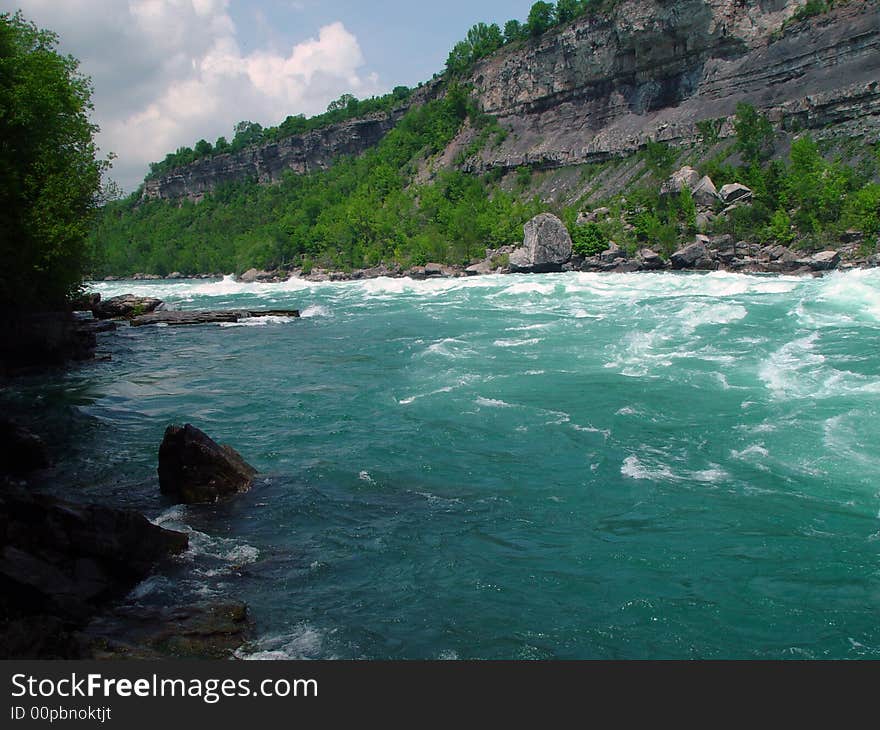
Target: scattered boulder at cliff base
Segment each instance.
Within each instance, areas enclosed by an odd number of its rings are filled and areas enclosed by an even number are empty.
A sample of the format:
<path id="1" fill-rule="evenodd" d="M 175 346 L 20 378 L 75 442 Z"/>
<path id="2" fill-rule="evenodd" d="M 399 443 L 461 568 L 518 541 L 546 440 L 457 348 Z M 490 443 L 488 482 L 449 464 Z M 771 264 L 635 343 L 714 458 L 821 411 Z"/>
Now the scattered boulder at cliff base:
<path id="1" fill-rule="evenodd" d="M 678 195 L 685 189 L 692 191 L 701 179 L 699 172 L 691 166 L 685 166 L 674 173 L 666 180 L 662 184 L 659 191 L 660 196 Z"/>
<path id="2" fill-rule="evenodd" d="M 199 429 L 189 424 L 182 426 L 172 425 L 167 428 L 159 450 L 159 462 L 158 471 L 161 492 L 187 504 L 212 503 L 249 490 L 257 470 L 250 465 L 230 446 L 218 444 Z"/>
<path id="3" fill-rule="evenodd" d="M 752 190 L 746 186 L 739 183 L 731 183 L 723 186 L 719 192 L 720 198 L 727 206 L 737 202 L 741 202 L 751 198 L 753 194 Z"/>
<path id="4" fill-rule="evenodd" d="M 509 264 L 511 271 L 540 273 L 562 270 L 562 265 L 571 258 L 572 242 L 564 223 L 556 216 L 548 213 L 544 213 L 536 216 L 524 225 L 524 244 L 510 253 Z"/>
<path id="5" fill-rule="evenodd" d="M 93 316 L 97 319 L 111 319 L 115 318 L 130 319 L 134 317 L 155 311 L 163 303 L 160 299 L 149 297 L 141 297 L 131 294 L 125 294 L 101 301 L 96 302 L 91 309 Z"/>

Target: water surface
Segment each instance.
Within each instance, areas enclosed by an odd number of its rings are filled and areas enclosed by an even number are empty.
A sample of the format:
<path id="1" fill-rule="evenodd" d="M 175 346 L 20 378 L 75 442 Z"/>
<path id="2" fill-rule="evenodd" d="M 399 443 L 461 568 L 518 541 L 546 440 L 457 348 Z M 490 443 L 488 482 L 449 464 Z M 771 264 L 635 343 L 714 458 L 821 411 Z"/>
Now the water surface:
<path id="1" fill-rule="evenodd" d="M 40 397 L 39 413 L 74 454 L 57 478 L 90 498 L 134 505 L 164 525 L 191 530 L 193 550 L 136 590 L 138 600 L 224 595 L 248 601 L 260 636 L 241 656 L 339 658 L 877 658 L 880 654 L 880 527 L 879 522 L 880 270 L 834 273 L 822 279 L 711 274 L 523 275 L 417 282 L 400 278 L 341 283 L 115 282 L 95 285 L 105 297 L 126 292 L 158 296 L 174 308 L 301 308 L 302 320 L 257 320 L 238 326 L 125 328 L 101 341 L 113 361 L 81 368 L 53 387 L 34 381 L 19 398 Z M 171 506 L 158 494 L 155 456 L 166 425 L 188 421 L 238 450 L 262 472 L 253 492 L 216 508 Z"/>

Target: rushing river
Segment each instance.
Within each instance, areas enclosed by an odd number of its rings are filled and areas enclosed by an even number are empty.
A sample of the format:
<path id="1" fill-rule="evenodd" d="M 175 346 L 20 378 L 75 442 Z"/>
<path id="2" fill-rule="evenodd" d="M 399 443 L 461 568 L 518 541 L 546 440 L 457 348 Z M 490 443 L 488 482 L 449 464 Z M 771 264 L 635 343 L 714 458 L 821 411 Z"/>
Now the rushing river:
<path id="1" fill-rule="evenodd" d="M 814 278 L 675 274 L 498 276 L 418 282 L 400 278 L 338 283 L 239 284 L 232 281 L 119 282 L 95 284 L 104 297 L 127 292 L 161 297 L 171 308 L 301 308 L 301 320 L 256 320 L 246 325 L 124 328 L 101 340 L 113 361 L 80 368 L 52 386 L 32 380 L 17 397 L 39 399 L 36 411 L 72 455 L 54 480 L 86 498 L 136 506 L 162 525 L 191 531 L 191 552 L 135 589 L 140 602 L 229 596 L 248 602 L 260 637 L 239 655 L 272 658 L 880 658 L 880 271 L 870 269 Z M 239 451 L 262 472 L 252 492 L 215 507 L 172 506 L 159 494 L 155 459 L 165 426 L 189 421 Z"/>

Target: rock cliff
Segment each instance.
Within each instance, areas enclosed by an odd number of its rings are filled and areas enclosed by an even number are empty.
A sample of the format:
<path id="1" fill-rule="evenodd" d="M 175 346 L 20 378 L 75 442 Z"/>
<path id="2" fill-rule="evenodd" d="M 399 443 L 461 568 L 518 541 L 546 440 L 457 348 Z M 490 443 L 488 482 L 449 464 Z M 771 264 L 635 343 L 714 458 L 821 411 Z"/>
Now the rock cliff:
<path id="1" fill-rule="evenodd" d="M 738 102 L 749 102 L 785 128 L 817 130 L 817 136 L 863 136 L 880 131 L 880 10 L 875 0 L 851 0 L 829 12 L 795 23 L 791 19 L 804 0 L 621 0 L 607 16 L 581 18 L 538 37 L 509 45 L 478 63 L 469 80 L 484 111 L 496 117 L 509 133 L 503 142 L 465 160 L 464 170 L 475 172 L 523 166 L 560 167 L 598 161 L 634 152 L 651 139 L 681 145 L 701 140 L 700 122 L 712 121 L 720 138 L 733 135 L 732 117 Z M 278 180 L 287 169 L 299 174 L 328 167 L 340 155 L 360 154 L 378 142 L 406 112 L 403 108 L 392 113 L 346 122 L 263 146 L 202 160 L 145 183 L 144 198 L 198 199 L 224 181 L 251 179 L 266 183 Z M 437 92 L 433 81 L 414 96 L 410 103 L 419 103 Z M 441 164 L 452 163 L 454 153 L 440 155 Z M 466 141 L 458 140 L 449 148 L 464 149 Z"/>
<path id="2" fill-rule="evenodd" d="M 290 136 L 267 145 L 249 147 L 235 153 L 228 153 L 202 159 L 145 182 L 143 198 L 172 200 L 187 198 L 196 201 L 201 200 L 205 194 L 223 183 L 247 180 L 269 183 L 280 180 L 286 170 L 301 174 L 330 167 L 337 157 L 345 155 L 358 155 L 377 144 L 395 125 L 406 110 L 402 108 L 387 114 L 383 113 L 336 124 L 301 135 Z"/>
<path id="3" fill-rule="evenodd" d="M 855 0 L 824 14 L 794 24 L 789 20 L 802 3 L 795 0 L 623 0 L 609 17 L 584 17 L 558 30 L 491 55 L 476 67 L 471 79 L 485 112 L 495 115 L 510 133 L 503 144 L 468 162 L 471 170 L 528 165 L 551 167 L 597 161 L 634 151 L 650 139 L 679 145 L 700 139 L 699 121 L 718 120 L 721 137 L 734 133 L 730 121 L 738 102 L 748 102 L 788 128 L 822 129 L 833 126 L 837 134 L 862 135 L 880 127 L 880 10 L 871 0 Z"/>

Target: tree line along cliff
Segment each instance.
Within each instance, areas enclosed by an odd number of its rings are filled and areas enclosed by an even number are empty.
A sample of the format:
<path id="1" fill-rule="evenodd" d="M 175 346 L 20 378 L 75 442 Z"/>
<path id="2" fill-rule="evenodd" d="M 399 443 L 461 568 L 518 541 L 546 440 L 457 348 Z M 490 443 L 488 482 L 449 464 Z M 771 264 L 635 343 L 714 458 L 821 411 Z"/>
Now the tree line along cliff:
<path id="1" fill-rule="evenodd" d="M 715 222 L 742 235 L 809 247 L 828 246 L 846 229 L 860 226 L 869 245 L 873 229 L 868 212 L 877 178 L 875 147 L 880 120 L 880 13 L 875 2 L 821 3 L 817 10 L 795 0 L 769 0 L 755 4 L 728 0 L 625 0 L 599 4 L 538 33 L 520 33 L 484 55 L 473 53 L 462 68 L 452 53 L 448 71 L 389 109 L 224 154 L 215 154 L 150 178 L 138 194 L 107 206 L 92 236 L 93 275 L 141 272 L 164 274 L 320 265 L 341 269 L 374 265 L 380 261 L 410 264 L 431 261 L 466 263 L 494 248 L 521 240 L 523 222 L 540 211 L 555 211 L 569 223 L 574 238 L 613 239 L 623 246 L 654 245 L 664 251 L 696 230 L 686 211 L 672 210 L 657 194 L 661 180 L 678 164 L 691 164 L 717 181 L 751 184 L 759 193 L 749 212 Z M 799 209 L 807 202 L 785 178 L 797 167 L 789 152 L 798 139 L 818 156 L 811 170 L 832 170 L 839 202 L 830 213 L 805 221 Z M 620 213 L 587 234 L 576 225 L 578 212 L 603 205 Z M 756 155 L 741 138 L 749 109 L 768 125 Z M 775 188 L 762 198 L 761 188 Z"/>

